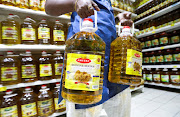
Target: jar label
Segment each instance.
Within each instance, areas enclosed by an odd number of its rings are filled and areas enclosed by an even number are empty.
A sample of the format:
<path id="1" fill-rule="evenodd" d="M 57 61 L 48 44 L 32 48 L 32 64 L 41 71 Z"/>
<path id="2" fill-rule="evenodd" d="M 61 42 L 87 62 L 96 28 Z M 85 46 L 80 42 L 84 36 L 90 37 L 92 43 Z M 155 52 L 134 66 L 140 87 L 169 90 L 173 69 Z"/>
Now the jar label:
<path id="1" fill-rule="evenodd" d="M 169 75 L 161 75 L 161 81 L 164 82 L 169 82 Z"/>
<path id="2" fill-rule="evenodd" d="M 54 41 L 65 41 L 64 35 L 64 31 L 60 30 L 53 30 L 53 33 Z"/>
<path id="3" fill-rule="evenodd" d="M 160 81 L 160 74 L 153 74 L 153 77 L 154 81 Z"/>
<path id="4" fill-rule="evenodd" d="M 84 54 L 68 53 L 67 56 L 67 61 L 65 77 L 65 88 L 70 89 L 80 90 L 89 91 L 98 91 L 99 89 L 99 85 L 101 69 L 101 56 L 99 55 Z"/>
<path id="5" fill-rule="evenodd" d="M 146 74 L 143 74 L 143 79 L 146 80 Z"/>
<path id="6" fill-rule="evenodd" d="M 170 78 L 172 83 L 180 83 L 180 75 L 171 75 Z"/>
<path id="7" fill-rule="evenodd" d="M 153 79 L 152 78 L 152 74 L 146 74 L 146 80 L 148 81 L 152 81 Z"/>
<path id="8" fill-rule="evenodd" d="M 16 0 L 16 4 L 19 4 L 28 6 L 28 0 Z"/>
<path id="9" fill-rule="evenodd" d="M 33 116 L 37 115 L 36 104 L 36 102 L 32 103 L 23 105 L 21 105 L 22 115 L 22 117 L 26 117 Z"/>
<path id="10" fill-rule="evenodd" d="M 0 112 L 1 116 L 2 117 L 18 117 L 18 114 L 17 105 L 13 106 L 4 108 L 1 108 L 1 114 Z"/>
<path id="11" fill-rule="evenodd" d="M 47 76 L 51 76 L 52 74 L 52 68 L 51 64 L 40 64 L 40 77 Z"/>
<path id="12" fill-rule="evenodd" d="M 38 101 L 38 112 L 39 116 L 47 116 L 53 113 L 53 100 L 51 99 L 43 101 Z"/>
<path id="13" fill-rule="evenodd" d="M 30 7 L 38 7 L 39 9 L 40 5 L 40 0 L 30 0 L 29 5 L 30 3 Z"/>
<path id="14" fill-rule="evenodd" d="M 127 54 L 126 69 L 126 74 L 131 75 L 142 76 L 142 53 L 132 49 L 127 49 Z"/>
<path id="15" fill-rule="evenodd" d="M 144 63 L 149 63 L 150 59 L 149 61 L 149 57 L 144 57 Z"/>
<path id="16" fill-rule="evenodd" d="M 145 43 L 145 47 L 151 47 L 151 41 L 146 41 Z"/>
<path id="17" fill-rule="evenodd" d="M 158 39 L 154 39 L 153 41 L 152 39 L 152 46 L 159 45 L 159 40 Z"/>
<path id="18" fill-rule="evenodd" d="M 17 67 L 1 67 L 1 81 L 13 81 L 18 79 L 17 71 Z"/>
<path id="19" fill-rule="evenodd" d="M 164 55 L 164 62 L 172 62 L 173 58 L 172 55 Z"/>
<path id="20" fill-rule="evenodd" d="M 141 44 L 142 48 L 145 48 L 145 43 L 143 41 Z"/>
<path id="21" fill-rule="evenodd" d="M 156 56 L 156 61 L 159 62 L 164 62 L 164 60 L 163 56 Z"/>
<path id="22" fill-rule="evenodd" d="M 63 66 L 63 63 L 56 63 L 55 66 L 55 75 L 61 75 Z"/>
<path id="23" fill-rule="evenodd" d="M 63 99 L 58 105 L 58 98 L 54 98 L 55 108 L 55 110 L 59 110 L 65 108 L 66 108 L 66 101 Z"/>
<path id="24" fill-rule="evenodd" d="M 151 57 L 150 58 L 150 63 L 155 63 L 156 62 L 156 58 L 157 57 L 153 56 Z"/>
<path id="25" fill-rule="evenodd" d="M 22 78 L 32 78 L 36 77 L 36 69 L 35 65 L 22 65 Z"/>
<path id="26" fill-rule="evenodd" d="M 22 33 L 22 40 L 36 40 L 35 31 L 35 29 L 31 28 L 23 28 L 21 29 Z"/>
<path id="27" fill-rule="evenodd" d="M 40 27 L 39 29 L 38 27 L 38 39 L 50 39 L 50 28 L 44 28 Z"/>
<path id="28" fill-rule="evenodd" d="M 173 54 L 173 61 L 180 61 L 180 53 L 178 54 Z"/>
<path id="29" fill-rule="evenodd" d="M 160 44 L 168 44 L 168 37 L 162 37 L 164 38 L 160 38 Z"/>
<path id="30" fill-rule="evenodd" d="M 8 39 L 17 40 L 18 38 L 17 28 L 16 27 L 6 26 L 2 26 L 2 39 Z"/>
<path id="31" fill-rule="evenodd" d="M 175 36 L 171 37 L 171 43 L 179 43 L 180 41 L 179 36 Z"/>

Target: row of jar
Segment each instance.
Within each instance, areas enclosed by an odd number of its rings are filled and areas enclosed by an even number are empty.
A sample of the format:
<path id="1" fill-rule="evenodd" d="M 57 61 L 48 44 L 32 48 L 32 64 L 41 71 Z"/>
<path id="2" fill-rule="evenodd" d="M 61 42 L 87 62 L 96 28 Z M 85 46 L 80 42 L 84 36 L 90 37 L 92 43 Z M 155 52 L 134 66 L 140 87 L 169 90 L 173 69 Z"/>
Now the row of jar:
<path id="1" fill-rule="evenodd" d="M 1 63 L 0 72 L 0 83 L 4 85 L 10 85 L 19 83 L 23 82 L 21 83 L 33 82 L 39 80 L 40 80 L 60 79 L 63 66 L 63 57 L 59 50 L 57 50 L 55 54 L 52 56 L 45 51 L 43 51 L 41 56 L 40 57 L 36 56 L 32 56 L 31 51 L 27 50 L 25 54 L 20 56 L 19 58 L 16 54 L 15 56 L 12 51 L 8 51 L 6 56 L 2 58 L 1 57 L 0 65 Z"/>
<path id="2" fill-rule="evenodd" d="M 49 28 L 51 27 L 47 24 L 46 19 L 42 19 L 41 22 L 39 22 L 38 26 L 35 25 L 35 21 L 29 17 L 28 16 L 20 26 L 19 22 L 15 19 L 16 16 L 12 14 L 9 14 L 8 18 L 5 20 L 1 22 L 1 33 L 0 31 L 1 36 L 0 43 L 5 44 L 44 44 L 65 45 L 65 36 L 63 27 L 63 23 L 62 25 L 59 20 L 56 20 L 54 25 L 53 28 Z"/>
<path id="3" fill-rule="evenodd" d="M 62 112 L 66 110 L 66 102 L 67 101 L 63 100 L 58 104 L 58 98 L 60 85 L 59 83 L 55 83 L 57 84 L 45 85 L 32 87 L 28 87 L 20 89 L 14 90 L 8 90 L 5 92 L 1 93 L 0 112 L 0 116 L 3 117 L 47 117 L 55 112 Z M 40 87 L 42 88 L 39 89 L 39 87 Z M 38 89 L 40 90 L 36 91 Z"/>
<path id="4" fill-rule="evenodd" d="M 170 69 L 165 68 L 163 69 L 155 68 L 157 69 L 146 68 L 148 69 L 143 69 L 143 79 L 148 82 L 153 82 L 167 84 L 180 85 L 180 70 L 176 68 Z"/>
<path id="5" fill-rule="evenodd" d="M 172 33 L 161 32 L 163 33 L 152 35 L 154 36 L 149 36 L 144 38 L 138 39 L 142 42 L 141 44 L 143 49 L 147 49 L 150 48 L 164 46 L 168 45 L 179 44 L 180 42 L 180 30 L 175 31 L 177 30 L 173 31 Z"/>
<path id="6" fill-rule="evenodd" d="M 143 65 L 157 65 L 172 64 L 180 64 L 180 48 L 176 48 L 172 49 L 162 50 L 157 51 L 147 52 L 143 53 Z"/>

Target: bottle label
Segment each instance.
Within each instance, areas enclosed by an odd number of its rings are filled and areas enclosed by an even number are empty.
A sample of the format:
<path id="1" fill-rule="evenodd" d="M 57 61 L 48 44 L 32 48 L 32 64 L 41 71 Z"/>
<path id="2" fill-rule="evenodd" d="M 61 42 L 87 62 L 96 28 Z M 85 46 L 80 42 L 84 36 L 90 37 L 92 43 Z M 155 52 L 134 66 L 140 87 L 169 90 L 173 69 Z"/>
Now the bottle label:
<path id="1" fill-rule="evenodd" d="M 2 2 L 7 2 L 15 4 L 15 0 L 2 0 Z"/>
<path id="2" fill-rule="evenodd" d="M 164 55 L 164 62 L 172 62 L 173 60 L 173 59 L 172 55 Z"/>
<path id="3" fill-rule="evenodd" d="M 29 5 L 30 3 L 30 7 L 38 7 L 39 9 L 40 4 L 40 0 L 30 0 Z"/>
<path id="4" fill-rule="evenodd" d="M 126 74 L 131 75 L 142 76 L 142 53 L 132 49 L 127 49 L 127 54 L 126 69 Z"/>
<path id="5" fill-rule="evenodd" d="M 156 58 L 157 57 L 153 56 L 151 57 L 150 58 L 150 63 L 155 63 L 156 62 Z"/>
<path id="6" fill-rule="evenodd" d="M 36 104 L 35 102 L 33 103 L 22 105 L 21 104 L 22 116 L 23 117 L 28 117 L 37 115 Z"/>
<path id="7" fill-rule="evenodd" d="M 180 41 L 179 36 L 175 36 L 171 37 L 171 43 L 179 43 Z"/>
<path id="8" fill-rule="evenodd" d="M 146 41 L 145 43 L 145 47 L 151 47 L 151 41 Z"/>
<path id="9" fill-rule="evenodd" d="M 180 61 L 180 53 L 178 54 L 173 54 L 173 61 Z"/>
<path id="10" fill-rule="evenodd" d="M 152 74 L 146 74 L 146 80 L 150 81 L 154 80 L 152 78 Z"/>
<path id="11" fill-rule="evenodd" d="M 160 81 L 160 74 L 153 74 L 153 77 L 154 81 Z"/>
<path id="12" fill-rule="evenodd" d="M 52 74 L 52 68 L 51 64 L 40 64 L 40 77 L 47 76 L 51 76 Z"/>
<path id="13" fill-rule="evenodd" d="M 61 75 L 63 66 L 63 63 L 56 63 L 55 66 L 55 75 Z"/>
<path id="14" fill-rule="evenodd" d="M 53 100 L 51 99 L 43 101 L 38 101 L 38 112 L 39 116 L 47 116 L 53 113 Z"/>
<path id="15" fill-rule="evenodd" d="M 22 28 L 21 32 L 22 30 L 22 40 L 36 40 L 35 31 L 35 29 L 31 28 Z"/>
<path id="16" fill-rule="evenodd" d="M 19 4 L 28 6 L 28 0 L 16 0 L 16 4 Z"/>
<path id="17" fill-rule="evenodd" d="M 145 48 L 145 43 L 143 41 L 141 44 L 142 48 Z"/>
<path id="18" fill-rule="evenodd" d="M 171 75 L 170 78 L 172 83 L 180 83 L 180 75 Z"/>
<path id="19" fill-rule="evenodd" d="M 164 62 L 164 60 L 163 56 L 156 56 L 156 61 L 159 62 Z"/>
<path id="20" fill-rule="evenodd" d="M 100 74 L 101 70 L 101 56 L 99 55 L 84 54 L 68 53 L 67 56 L 67 62 L 65 78 L 65 88 L 70 89 L 80 90 L 89 91 L 98 91 L 99 89 Z"/>
<path id="21" fill-rule="evenodd" d="M 144 57 L 144 63 L 149 63 L 150 62 L 149 57 Z"/>
<path id="22" fill-rule="evenodd" d="M 64 31 L 60 30 L 53 30 L 54 41 L 65 41 L 64 35 Z"/>
<path id="23" fill-rule="evenodd" d="M 63 99 L 58 105 L 58 98 L 54 98 L 55 108 L 55 110 L 59 110 L 65 108 L 66 108 L 66 101 Z"/>
<path id="24" fill-rule="evenodd" d="M 50 28 L 44 28 L 40 27 L 39 29 L 38 27 L 38 39 L 50 39 Z"/>
<path id="25" fill-rule="evenodd" d="M 2 26 L 2 39 L 8 39 L 17 40 L 18 39 L 18 35 L 16 27 L 4 26 Z"/>
<path id="26" fill-rule="evenodd" d="M 35 65 L 22 65 L 22 78 L 32 78 L 36 77 L 36 69 Z"/>
<path id="27" fill-rule="evenodd" d="M 146 80 L 146 74 L 143 74 L 143 79 Z"/>
<path id="28" fill-rule="evenodd" d="M 39 5 L 41 5 L 41 9 L 43 9 L 44 11 L 45 7 L 45 4 L 46 0 L 41 0 L 41 4 Z"/>
<path id="29" fill-rule="evenodd" d="M 4 108 L 1 108 L 1 117 L 18 117 L 18 114 L 17 105 L 13 106 Z"/>
<path id="30" fill-rule="evenodd" d="M 170 21 L 169 23 L 168 21 L 168 25 L 171 25 L 169 26 L 174 25 L 174 21 Z"/>
<path id="31" fill-rule="evenodd" d="M 18 79 L 17 71 L 17 67 L 1 67 L 1 81 L 13 81 Z"/>
<path id="32" fill-rule="evenodd" d="M 169 75 L 161 75 L 161 81 L 164 82 L 169 82 Z"/>
<path id="33" fill-rule="evenodd" d="M 168 44 L 168 37 L 162 37 L 164 38 L 160 38 L 160 44 Z"/>
<path id="34" fill-rule="evenodd" d="M 154 39 L 153 41 L 152 39 L 152 46 L 160 45 L 159 44 L 159 40 L 158 39 Z"/>

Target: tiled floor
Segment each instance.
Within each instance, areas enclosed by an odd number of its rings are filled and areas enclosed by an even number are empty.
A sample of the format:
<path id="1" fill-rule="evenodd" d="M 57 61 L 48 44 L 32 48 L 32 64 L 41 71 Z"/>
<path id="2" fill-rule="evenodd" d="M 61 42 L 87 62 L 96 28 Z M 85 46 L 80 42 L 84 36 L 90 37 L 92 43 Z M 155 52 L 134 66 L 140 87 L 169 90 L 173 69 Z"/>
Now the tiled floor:
<path id="1" fill-rule="evenodd" d="M 131 117 L 180 117 L 180 93 L 177 93 L 163 90 L 150 88 L 144 88 L 144 92 L 142 93 L 137 91 L 132 93 L 132 100 L 131 113 Z"/>

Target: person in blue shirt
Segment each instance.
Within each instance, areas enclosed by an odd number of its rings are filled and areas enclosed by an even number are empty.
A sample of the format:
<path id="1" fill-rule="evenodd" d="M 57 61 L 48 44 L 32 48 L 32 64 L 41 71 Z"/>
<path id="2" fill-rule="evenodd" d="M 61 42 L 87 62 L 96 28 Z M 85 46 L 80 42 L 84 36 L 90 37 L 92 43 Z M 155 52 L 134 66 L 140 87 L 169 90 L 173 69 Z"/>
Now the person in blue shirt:
<path id="1" fill-rule="evenodd" d="M 114 18 L 113 9 L 112 9 L 110 0 L 46 0 L 45 9 L 46 13 L 50 15 L 57 16 L 61 15 L 66 13 L 73 12 L 71 16 L 71 26 L 69 27 L 68 34 L 67 38 L 70 38 L 72 36 L 76 33 L 80 31 L 79 26 L 80 17 L 81 18 L 86 18 L 88 17 L 94 20 L 94 9 L 98 11 L 97 13 L 97 17 L 98 21 L 97 20 L 98 25 L 98 29 L 95 33 L 101 37 L 104 41 L 106 43 L 105 62 L 104 74 L 103 93 L 102 100 L 96 104 L 88 105 L 80 105 L 76 104 L 74 109 L 84 109 L 97 106 L 102 104 L 111 99 L 115 96 L 123 92 L 123 91 L 129 87 L 130 86 L 111 83 L 108 80 L 109 63 L 110 53 L 110 45 L 112 41 L 116 39 L 116 29 L 115 24 L 120 21 L 121 21 L 122 25 L 129 26 L 131 26 L 133 22 L 132 23 L 131 17 L 131 13 L 127 12 L 119 14 L 118 14 L 116 18 Z M 61 93 L 59 95 L 59 101 L 61 101 L 62 100 Z M 113 117 L 117 117 L 109 114 L 108 117 L 112 116 Z M 130 91 L 127 91 L 128 95 L 130 95 Z M 122 115 L 122 117 L 126 117 L 128 116 Z M 127 98 L 130 99 L 130 98 L 131 97 Z M 116 116 L 119 117 L 121 116 Z"/>

